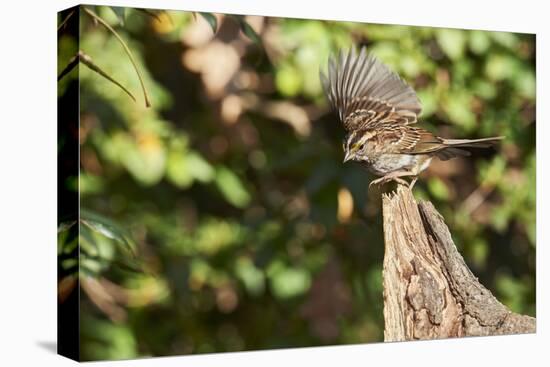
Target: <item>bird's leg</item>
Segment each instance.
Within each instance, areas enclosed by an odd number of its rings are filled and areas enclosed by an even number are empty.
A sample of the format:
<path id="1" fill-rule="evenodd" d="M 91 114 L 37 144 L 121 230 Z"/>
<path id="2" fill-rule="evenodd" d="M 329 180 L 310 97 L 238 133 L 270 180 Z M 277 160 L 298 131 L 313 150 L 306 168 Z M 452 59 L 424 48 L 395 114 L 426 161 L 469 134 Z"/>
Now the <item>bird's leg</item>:
<path id="1" fill-rule="evenodd" d="M 396 182 L 401 184 L 406 185 L 411 188 L 412 188 L 411 184 L 412 186 L 416 182 L 416 178 L 414 178 L 410 185 L 408 182 L 401 178 L 399 177 L 412 176 L 416 176 L 413 172 L 409 171 L 394 171 L 382 177 L 372 181 L 369 185 L 369 189 L 373 184 L 376 185 L 380 185 L 390 181 L 396 181 Z"/>

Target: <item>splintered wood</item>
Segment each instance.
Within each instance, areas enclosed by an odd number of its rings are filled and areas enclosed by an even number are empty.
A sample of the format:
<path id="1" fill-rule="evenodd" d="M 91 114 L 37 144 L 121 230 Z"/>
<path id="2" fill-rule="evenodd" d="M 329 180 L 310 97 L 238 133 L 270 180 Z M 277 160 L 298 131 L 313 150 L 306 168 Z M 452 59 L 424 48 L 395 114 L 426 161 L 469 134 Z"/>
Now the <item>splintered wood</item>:
<path id="1" fill-rule="evenodd" d="M 385 253 L 383 266 L 385 341 L 398 341 L 432 339 L 467 336 L 493 335 L 523 333 L 534 333 L 536 321 L 533 317 L 513 313 L 503 305 L 481 284 L 468 268 L 453 242 L 450 232 L 443 219 L 431 203 L 427 202 L 417 203 L 409 189 L 399 184 L 397 191 L 383 196 L 383 212 L 385 247 Z"/>

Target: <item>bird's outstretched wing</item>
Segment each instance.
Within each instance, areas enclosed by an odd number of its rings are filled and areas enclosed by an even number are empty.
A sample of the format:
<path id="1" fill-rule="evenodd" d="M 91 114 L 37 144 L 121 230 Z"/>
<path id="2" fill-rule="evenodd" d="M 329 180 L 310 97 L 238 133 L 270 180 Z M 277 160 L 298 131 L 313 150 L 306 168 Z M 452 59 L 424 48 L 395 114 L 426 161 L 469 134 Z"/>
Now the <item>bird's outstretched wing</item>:
<path id="1" fill-rule="evenodd" d="M 398 124 L 414 124 L 421 111 L 421 104 L 413 88 L 408 85 L 395 73 L 371 54 L 367 54 L 364 46 L 358 55 L 353 47 L 346 55 L 341 50 L 337 57 L 330 57 L 328 65 L 328 75 L 320 74 L 321 81 L 325 92 L 333 108 L 337 110 L 344 127 L 348 131 L 365 128 L 382 121 L 387 122 L 394 121 Z"/>
<path id="2" fill-rule="evenodd" d="M 499 140 L 500 137 L 472 140 L 450 140 L 441 138 L 428 131 L 421 128 L 405 125 L 400 125 L 392 123 L 384 123 L 377 125 L 372 134 L 371 143 L 388 153 L 403 154 L 433 154 L 443 161 L 458 156 L 469 156 L 470 152 L 459 148 L 466 147 L 486 147 Z"/>

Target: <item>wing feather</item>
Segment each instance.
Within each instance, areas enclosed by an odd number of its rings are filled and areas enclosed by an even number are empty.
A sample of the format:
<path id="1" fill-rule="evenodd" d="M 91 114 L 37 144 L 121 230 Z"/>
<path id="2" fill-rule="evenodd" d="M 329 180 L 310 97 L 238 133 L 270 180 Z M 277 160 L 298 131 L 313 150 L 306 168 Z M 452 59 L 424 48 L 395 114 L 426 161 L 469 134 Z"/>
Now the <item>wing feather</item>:
<path id="1" fill-rule="evenodd" d="M 337 110 L 346 130 L 350 131 L 361 128 L 365 128 L 371 124 L 386 120 L 390 117 L 396 118 L 396 123 L 412 124 L 416 122 L 421 110 L 421 104 L 414 90 L 396 74 L 363 47 L 358 54 L 353 48 L 345 54 L 341 49 L 337 56 L 329 59 L 327 77 L 322 72 L 320 78 L 326 95 L 332 107 Z"/>

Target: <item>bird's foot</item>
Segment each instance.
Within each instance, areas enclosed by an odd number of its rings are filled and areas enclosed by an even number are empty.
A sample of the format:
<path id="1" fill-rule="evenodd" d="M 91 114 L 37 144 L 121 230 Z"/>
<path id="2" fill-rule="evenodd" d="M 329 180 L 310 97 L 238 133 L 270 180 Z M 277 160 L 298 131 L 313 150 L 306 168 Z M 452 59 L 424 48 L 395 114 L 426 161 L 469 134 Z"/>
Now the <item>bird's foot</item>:
<path id="1" fill-rule="evenodd" d="M 369 190 L 373 185 L 377 185 L 379 186 L 391 181 L 394 181 L 398 183 L 412 188 L 409 183 L 405 180 L 401 178 L 394 176 L 388 175 L 377 179 L 370 182 L 369 186 Z M 413 185 L 416 180 L 415 178 L 411 184 Z"/>

